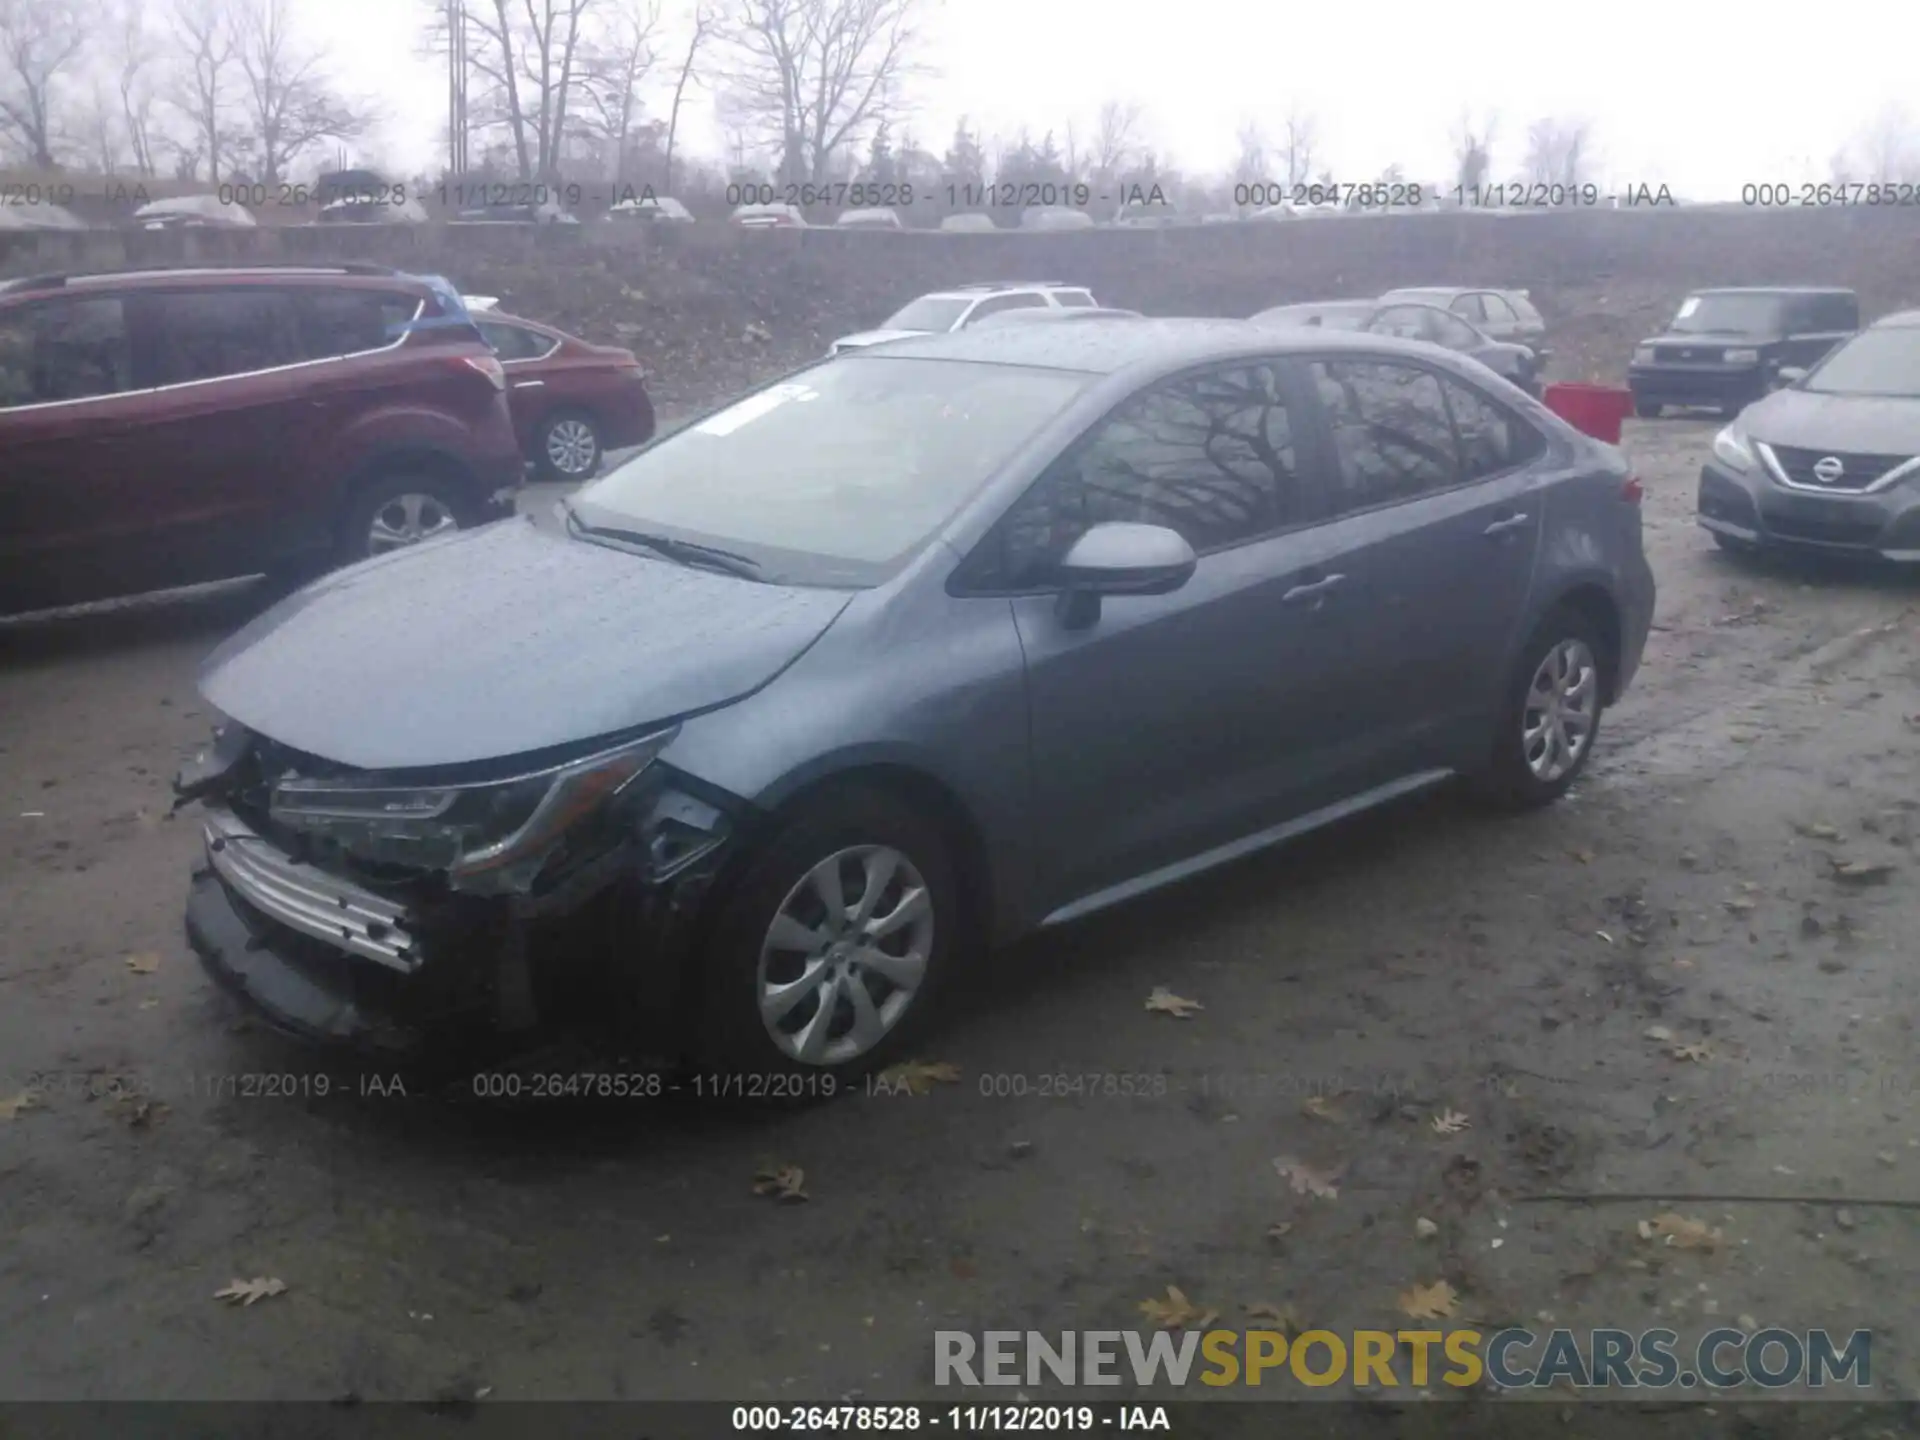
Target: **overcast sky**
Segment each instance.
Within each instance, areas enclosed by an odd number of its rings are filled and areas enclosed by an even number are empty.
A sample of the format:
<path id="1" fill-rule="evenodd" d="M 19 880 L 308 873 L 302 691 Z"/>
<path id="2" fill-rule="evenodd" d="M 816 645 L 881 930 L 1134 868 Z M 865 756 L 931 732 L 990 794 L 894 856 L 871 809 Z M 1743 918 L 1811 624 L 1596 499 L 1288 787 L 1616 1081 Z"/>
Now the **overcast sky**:
<path id="1" fill-rule="evenodd" d="M 1347 181 L 1370 179 L 1397 162 L 1410 179 L 1440 179 L 1451 172 L 1449 135 L 1464 109 L 1498 114 L 1492 180 L 1517 176 L 1529 122 L 1546 115 L 1587 119 L 1607 183 L 1668 185 L 1684 199 L 1737 199 L 1742 183 L 1826 177 L 1829 157 L 1917 87 L 1920 19 L 1902 21 L 1909 43 L 1895 43 L 1892 20 L 1905 6 L 1841 0 L 1771 12 L 1676 0 L 1602 0 L 1587 6 L 1524 0 L 1462 0 L 1396 5 L 1343 0 L 1317 5 L 1198 0 L 1126 6 L 1099 0 L 929 0 L 924 55 L 936 72 L 915 83 L 913 133 L 923 147 L 941 153 L 962 113 L 987 135 L 1091 127 L 1104 100 L 1136 101 L 1143 109 L 1142 135 L 1165 158 L 1191 173 L 1231 167 L 1238 127 L 1255 119 L 1273 140 L 1294 104 L 1317 117 L 1320 165 Z M 301 0 L 302 22 L 332 49 L 339 80 L 379 99 L 388 116 L 379 155 L 405 171 L 436 169 L 444 161 L 444 70 L 419 52 L 423 9 L 404 0 Z M 719 158 L 725 141 L 705 98 L 682 118 L 688 148 Z M 672 49 L 684 0 L 664 0 L 667 44 Z M 664 115 L 671 65 L 662 65 L 655 113 Z"/>

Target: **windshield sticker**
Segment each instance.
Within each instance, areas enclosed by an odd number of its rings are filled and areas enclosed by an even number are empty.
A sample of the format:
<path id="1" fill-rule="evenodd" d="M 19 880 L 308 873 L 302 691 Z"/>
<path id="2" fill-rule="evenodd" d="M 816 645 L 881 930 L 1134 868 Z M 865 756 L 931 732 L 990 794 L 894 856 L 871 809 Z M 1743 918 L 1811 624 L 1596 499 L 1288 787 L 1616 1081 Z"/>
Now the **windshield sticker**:
<path id="1" fill-rule="evenodd" d="M 724 436 L 790 402 L 797 401 L 805 402 L 817 398 L 817 391 L 798 383 L 778 384 L 727 408 L 694 427 L 696 433 Z"/>
<path id="2" fill-rule="evenodd" d="M 1685 319 L 1689 317 L 1699 308 L 1700 298 L 1696 296 L 1684 300 L 1677 314 L 1676 319 Z"/>

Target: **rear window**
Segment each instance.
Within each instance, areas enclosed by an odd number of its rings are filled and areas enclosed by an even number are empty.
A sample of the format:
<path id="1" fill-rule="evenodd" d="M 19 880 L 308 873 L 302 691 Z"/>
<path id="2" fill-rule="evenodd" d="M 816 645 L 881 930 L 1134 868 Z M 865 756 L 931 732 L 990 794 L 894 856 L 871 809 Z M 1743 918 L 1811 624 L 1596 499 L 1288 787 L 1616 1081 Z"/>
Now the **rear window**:
<path id="1" fill-rule="evenodd" d="M 238 288 L 216 291 L 165 291 L 144 298 L 141 303 L 151 306 L 152 383 L 164 385 L 220 378 L 293 364 L 305 359 L 292 295 L 288 292 L 257 288 Z"/>
<path id="2" fill-rule="evenodd" d="M 416 296 L 392 291 L 350 289 L 314 289 L 301 295 L 300 320 L 306 355 L 313 359 L 332 358 L 380 349 L 402 338 L 403 327 L 418 317 L 424 303 Z"/>
<path id="3" fill-rule="evenodd" d="M 106 396 L 133 388 L 131 346 L 122 300 L 116 298 L 61 299 L 0 313 L 0 409 Z"/>

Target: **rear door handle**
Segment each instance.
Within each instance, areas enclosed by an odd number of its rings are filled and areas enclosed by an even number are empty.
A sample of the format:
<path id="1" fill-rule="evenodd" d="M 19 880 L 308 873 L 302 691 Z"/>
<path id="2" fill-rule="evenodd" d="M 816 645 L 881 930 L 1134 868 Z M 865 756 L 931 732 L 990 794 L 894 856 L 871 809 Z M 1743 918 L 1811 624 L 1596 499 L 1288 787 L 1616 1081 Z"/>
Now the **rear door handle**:
<path id="1" fill-rule="evenodd" d="M 1530 516 L 1525 512 L 1518 512 L 1512 515 L 1496 520 L 1485 527 L 1483 534 L 1490 537 L 1497 537 L 1512 531 L 1517 530 L 1529 523 Z"/>
<path id="2" fill-rule="evenodd" d="M 1282 599 L 1283 603 L 1296 604 L 1315 600 L 1341 585 L 1347 577 L 1337 573 L 1328 575 L 1317 581 L 1293 587 L 1283 593 Z"/>
<path id="3" fill-rule="evenodd" d="M 536 380 L 522 380 L 514 382 L 514 388 L 539 388 L 544 386 L 545 381 L 534 379 Z"/>

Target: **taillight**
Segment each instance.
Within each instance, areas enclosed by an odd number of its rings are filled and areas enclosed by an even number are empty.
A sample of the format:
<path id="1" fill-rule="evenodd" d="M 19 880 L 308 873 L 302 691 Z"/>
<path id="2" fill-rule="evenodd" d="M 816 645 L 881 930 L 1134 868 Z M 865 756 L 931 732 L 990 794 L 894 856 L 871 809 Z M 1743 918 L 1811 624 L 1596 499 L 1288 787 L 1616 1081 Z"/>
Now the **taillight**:
<path id="1" fill-rule="evenodd" d="M 466 356 L 460 358 L 462 363 L 486 377 L 495 389 L 504 391 L 507 387 L 506 375 L 502 364 L 493 356 Z"/>
<path id="2" fill-rule="evenodd" d="M 1629 476 L 1623 484 L 1620 493 L 1620 497 L 1624 502 L 1632 504 L 1640 504 L 1644 497 L 1644 490 L 1641 480 L 1636 476 Z"/>

